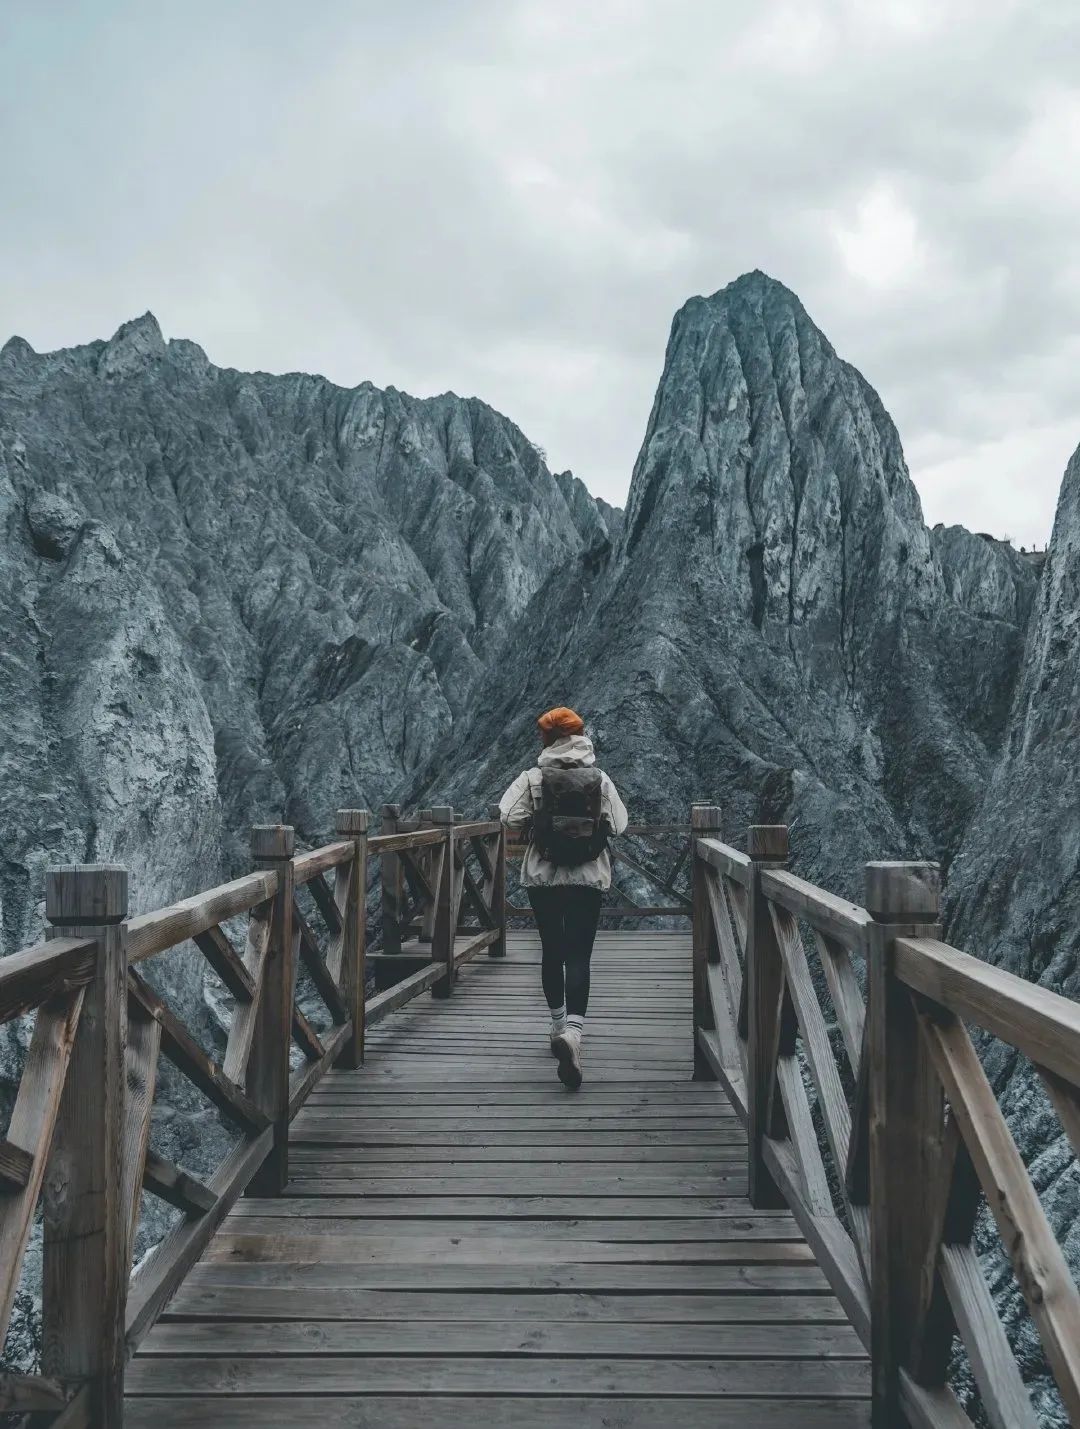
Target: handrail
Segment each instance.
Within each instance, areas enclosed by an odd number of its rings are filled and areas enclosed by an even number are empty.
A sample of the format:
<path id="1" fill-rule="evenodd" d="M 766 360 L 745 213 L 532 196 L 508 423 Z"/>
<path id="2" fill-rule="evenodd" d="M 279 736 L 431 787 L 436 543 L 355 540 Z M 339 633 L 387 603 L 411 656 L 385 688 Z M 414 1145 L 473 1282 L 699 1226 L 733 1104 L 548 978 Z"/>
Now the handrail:
<path id="1" fill-rule="evenodd" d="M 747 1126 L 749 1195 L 756 1208 L 788 1206 L 872 1358 L 874 1422 L 950 1429 L 970 1421 L 946 1381 L 953 1335 L 959 1333 L 992 1423 L 1034 1429 L 1034 1410 L 971 1242 L 981 1196 L 992 1211 L 1067 1411 L 1080 1424 L 1080 1295 L 964 1025 L 968 1021 L 1027 1055 L 1076 1154 L 1080 1154 L 1080 1008 L 1076 1003 L 939 941 L 937 866 L 899 863 L 868 864 L 864 908 L 787 872 L 787 828 L 753 826 L 746 854 L 720 842 L 718 809 L 694 806 L 694 1032 L 697 1075 L 720 1080 Z M 819 997 L 824 988 L 840 1036 L 837 1053 Z M 865 960 L 866 980 L 856 971 L 853 956 Z"/>
<path id="2" fill-rule="evenodd" d="M 57 1412 L 56 1425 L 121 1426 L 124 1365 L 244 1189 L 278 1195 L 288 1179 L 288 1125 L 329 1068 L 361 1065 L 365 1030 L 424 991 L 450 996 L 461 965 L 486 949 L 493 958 L 505 954 L 505 834 L 497 815 L 465 822 L 447 808 L 425 810 L 406 827 L 388 807 L 382 832 L 369 838 L 367 810 L 339 810 L 334 840 L 297 853 L 289 826 L 256 827 L 251 833 L 255 871 L 152 912 L 128 917 L 126 871 L 92 865 L 50 871 L 45 904 L 52 936 L 0 962 L 0 1023 L 37 1009 L 34 1033 L 6 1138 L 0 1138 L 0 1340 L 6 1332 L 49 1156 L 60 1154 L 68 1181 L 45 1223 L 45 1248 L 52 1269 L 43 1293 L 45 1340 L 41 1374 L 4 1376 L 4 1409 L 24 1413 Z M 196 1176 L 147 1148 L 159 1058 L 166 1057 L 241 1133 L 234 1148 L 207 1178 Z M 189 942 L 205 958 L 234 1001 L 223 1056 L 210 1056 L 137 966 Z M 375 857 L 383 883 L 383 946 L 399 980 L 367 1000 L 367 865 Z M 131 1249 L 144 1189 L 184 1211 L 184 1219 L 131 1274 Z M 298 963 L 331 1025 L 320 1031 L 296 998 Z M 293 1042 L 304 1054 L 298 1070 L 289 1066 Z M 237 920 L 245 914 L 247 935 L 234 942 Z"/>

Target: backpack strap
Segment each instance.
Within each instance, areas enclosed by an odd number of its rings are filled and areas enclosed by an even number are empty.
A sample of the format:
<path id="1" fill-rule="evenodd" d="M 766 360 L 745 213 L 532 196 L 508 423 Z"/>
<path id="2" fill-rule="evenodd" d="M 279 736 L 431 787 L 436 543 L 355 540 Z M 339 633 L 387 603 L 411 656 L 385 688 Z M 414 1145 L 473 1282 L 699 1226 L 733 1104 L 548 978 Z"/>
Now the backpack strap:
<path id="1" fill-rule="evenodd" d="M 542 771 L 537 767 L 528 769 L 527 774 L 533 805 L 534 812 L 541 807 L 543 798 L 543 780 Z"/>

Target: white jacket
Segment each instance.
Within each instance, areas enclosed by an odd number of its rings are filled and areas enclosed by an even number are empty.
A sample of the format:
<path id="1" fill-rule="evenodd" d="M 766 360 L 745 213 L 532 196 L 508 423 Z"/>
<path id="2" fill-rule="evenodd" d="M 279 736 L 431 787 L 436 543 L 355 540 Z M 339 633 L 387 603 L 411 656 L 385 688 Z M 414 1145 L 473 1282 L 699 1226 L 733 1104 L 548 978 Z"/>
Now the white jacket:
<path id="1" fill-rule="evenodd" d="M 539 803 L 541 795 L 541 769 L 548 763 L 577 763 L 590 767 L 596 763 L 592 742 L 584 734 L 562 737 L 540 753 L 537 765 L 519 775 L 502 796 L 499 807 L 501 819 L 509 830 L 520 830 L 527 825 Z M 607 889 L 611 887 L 612 871 L 610 854 L 605 849 L 597 858 L 576 866 L 555 865 L 542 857 L 530 839 L 522 862 L 521 881 L 524 886 L 551 886 L 568 885 Z M 628 822 L 627 811 L 611 780 L 601 771 L 601 816 L 606 823 L 610 834 L 617 835 L 624 831 Z"/>

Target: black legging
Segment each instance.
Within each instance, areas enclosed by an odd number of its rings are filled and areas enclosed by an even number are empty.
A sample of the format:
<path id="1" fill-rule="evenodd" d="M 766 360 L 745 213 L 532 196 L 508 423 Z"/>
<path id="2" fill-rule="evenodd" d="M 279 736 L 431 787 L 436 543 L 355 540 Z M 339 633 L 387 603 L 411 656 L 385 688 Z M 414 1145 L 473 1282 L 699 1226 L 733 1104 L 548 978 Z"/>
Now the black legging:
<path id="1" fill-rule="evenodd" d="M 590 963 L 602 902 L 601 889 L 564 885 L 552 887 L 531 887 L 527 890 L 530 903 L 535 913 L 543 950 L 541 972 L 543 989 L 549 1008 L 558 1009 L 565 1002 L 568 1015 L 584 1016 L 587 1010 L 590 986 Z"/>

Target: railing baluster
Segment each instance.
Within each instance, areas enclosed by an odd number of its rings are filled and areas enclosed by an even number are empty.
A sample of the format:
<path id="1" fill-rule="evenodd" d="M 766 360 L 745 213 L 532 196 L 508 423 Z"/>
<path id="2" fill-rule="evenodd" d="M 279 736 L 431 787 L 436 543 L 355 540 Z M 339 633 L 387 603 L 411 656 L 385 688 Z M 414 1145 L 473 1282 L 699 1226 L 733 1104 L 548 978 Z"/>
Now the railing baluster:
<path id="1" fill-rule="evenodd" d="M 44 1193 L 43 1327 L 42 1369 L 47 1376 L 90 1383 L 90 1421 L 100 1429 L 114 1429 L 122 1423 L 126 1301 L 130 1261 L 131 1217 L 123 1192 L 123 1147 L 127 1013 L 126 919 L 128 908 L 128 870 L 105 865 L 53 868 L 46 875 L 46 913 L 52 937 L 87 936 L 97 940 L 96 971 L 87 986 L 54 1131 Z"/>
<path id="2" fill-rule="evenodd" d="M 933 1193 L 938 1177 L 944 1128 L 942 1090 L 923 1042 L 910 992 L 893 975 L 894 944 L 898 935 L 933 936 L 939 909 L 939 875 L 937 865 L 929 863 L 870 863 L 865 868 L 865 903 L 874 922 L 866 928 L 869 995 L 867 1051 L 869 1066 L 872 1423 L 876 1429 L 903 1423 L 900 1398 L 900 1370 L 908 1368 L 920 1303 L 920 1279 L 934 1220 Z"/>
<path id="3" fill-rule="evenodd" d="M 400 861 L 396 852 L 382 854 L 380 861 L 381 896 L 382 906 L 382 951 L 386 954 L 396 954 L 401 952 L 401 917 L 403 901 L 403 878 Z M 384 804 L 381 809 L 380 834 L 392 834 L 396 832 L 400 814 L 400 805 Z"/>
<path id="4" fill-rule="evenodd" d="M 696 856 L 696 839 L 720 833 L 720 807 L 701 802 L 692 804 L 690 818 L 690 831 L 692 882 L 692 950 L 693 976 L 692 1040 L 694 1051 L 694 1080 L 715 1080 L 715 1075 L 697 1044 L 696 1030 L 700 1028 L 710 1031 L 715 1028 L 708 985 L 708 966 L 713 938 L 711 910 L 707 882 L 707 870 Z"/>
<path id="5" fill-rule="evenodd" d="M 336 877 L 347 879 L 347 898 L 342 914 L 342 941 L 341 990 L 352 1024 L 352 1034 L 335 1064 L 344 1069 L 355 1069 L 362 1064 L 364 1052 L 364 1024 L 366 993 L 366 934 L 367 844 L 370 817 L 367 809 L 338 810 L 336 818 L 336 831 L 339 836 L 352 838 L 355 853 L 349 865 L 337 868 Z"/>
<path id="6" fill-rule="evenodd" d="M 247 1065 L 246 1086 L 250 1097 L 271 1119 L 274 1129 L 273 1146 L 248 1186 L 248 1195 L 265 1197 L 280 1195 L 288 1179 L 289 1061 L 295 976 L 293 925 L 294 882 L 293 875 L 294 830 L 289 826 L 256 826 L 252 830 L 252 854 L 257 867 L 274 870 L 278 875 L 267 949 L 263 964 L 261 993 L 258 1001 L 254 1039 Z"/>
<path id="7" fill-rule="evenodd" d="M 761 887 L 762 870 L 784 866 L 788 856 L 788 828 L 783 825 L 762 825 L 749 828 L 747 852 L 753 864 L 748 892 L 744 984 L 747 990 L 747 1090 L 748 1186 L 750 1203 L 757 1209 L 781 1208 L 787 1203 L 765 1163 L 762 1146 L 769 1129 L 769 1112 L 775 1075 L 784 978 L 783 964 L 766 898 Z"/>
<path id="8" fill-rule="evenodd" d="M 433 962 L 443 962 L 447 972 L 430 989 L 435 998 L 445 998 L 451 995 L 454 973 L 454 948 L 456 935 L 457 911 L 455 896 L 457 877 L 455 862 L 455 811 L 449 806 L 438 806 L 431 809 L 431 821 L 434 826 L 444 830 L 444 838 L 435 861 L 433 877 L 436 892 L 431 953 Z"/>
<path id="9" fill-rule="evenodd" d="M 489 907 L 495 923 L 500 931 L 499 938 L 489 948 L 489 958 L 503 958 L 506 954 L 506 828 L 502 825 L 499 806 L 496 802 L 488 807 L 489 819 L 499 821 L 500 825 L 494 852 L 493 873 L 489 896 Z"/>

